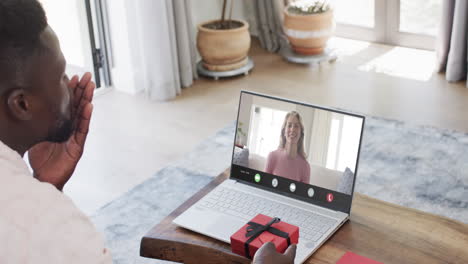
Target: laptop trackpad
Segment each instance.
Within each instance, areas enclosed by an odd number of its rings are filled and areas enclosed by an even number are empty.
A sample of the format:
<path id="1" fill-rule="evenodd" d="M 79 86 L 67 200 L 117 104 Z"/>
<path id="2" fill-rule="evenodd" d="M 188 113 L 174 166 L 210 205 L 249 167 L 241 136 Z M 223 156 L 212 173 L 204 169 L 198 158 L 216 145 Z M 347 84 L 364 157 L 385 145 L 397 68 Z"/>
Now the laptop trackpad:
<path id="1" fill-rule="evenodd" d="M 213 223 L 212 227 L 216 227 L 216 233 L 225 240 L 229 241 L 230 240 L 230 236 L 237 232 L 240 228 L 246 224 L 246 222 L 237 218 L 233 216 L 219 215 L 213 222 Z"/>
<path id="2" fill-rule="evenodd" d="M 230 243 L 230 236 L 238 230 L 248 222 L 234 216 L 224 214 L 216 212 L 195 206 L 186 211 L 174 220 L 174 223 L 181 226 L 202 234 Z"/>

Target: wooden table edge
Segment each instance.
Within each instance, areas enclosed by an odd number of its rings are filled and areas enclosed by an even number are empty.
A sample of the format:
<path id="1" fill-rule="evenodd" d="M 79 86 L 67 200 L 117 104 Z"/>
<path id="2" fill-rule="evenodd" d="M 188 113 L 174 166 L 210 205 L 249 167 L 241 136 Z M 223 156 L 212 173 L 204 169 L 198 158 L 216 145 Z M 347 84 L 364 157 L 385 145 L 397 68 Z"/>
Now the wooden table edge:
<path id="1" fill-rule="evenodd" d="M 191 197 L 184 202 L 167 216 L 158 224 L 151 229 L 141 240 L 140 247 L 140 256 L 150 258 L 157 258 L 163 260 L 175 261 L 182 262 L 188 259 L 183 259 L 175 260 L 175 254 L 171 255 L 153 254 L 155 248 L 166 254 L 171 251 L 180 250 L 190 253 L 195 252 L 202 255 L 217 256 L 229 263 L 250 263 L 249 259 L 237 255 L 225 249 L 212 247 L 212 243 L 224 244 L 225 247 L 229 247 L 229 244 L 220 241 L 177 226 L 171 222 L 174 219 L 202 198 L 214 188 L 228 178 L 230 170 L 228 169 L 214 179 Z M 373 198 L 367 195 L 355 193 L 353 201 L 357 198 L 365 202 L 375 202 L 382 203 L 393 208 L 414 213 L 420 214 L 426 217 L 436 218 L 450 225 L 468 236 L 468 225 L 456 220 L 422 211 L 417 209 L 411 208 Z M 193 233 L 194 236 L 203 236 L 207 242 L 196 240 L 192 242 L 162 235 L 155 237 L 154 234 L 158 234 L 158 229 L 171 225 L 185 233 Z M 351 210 L 351 220 L 353 215 Z"/>

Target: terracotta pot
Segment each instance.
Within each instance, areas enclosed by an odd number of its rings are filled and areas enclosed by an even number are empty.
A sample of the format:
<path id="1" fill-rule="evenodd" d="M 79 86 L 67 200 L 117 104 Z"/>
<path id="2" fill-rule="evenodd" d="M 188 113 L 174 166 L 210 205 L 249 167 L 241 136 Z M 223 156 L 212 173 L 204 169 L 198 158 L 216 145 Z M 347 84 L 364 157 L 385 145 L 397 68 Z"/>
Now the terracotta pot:
<path id="1" fill-rule="evenodd" d="M 216 71 L 226 71 L 236 69 L 244 66 L 247 62 L 247 56 L 250 46 L 251 41 L 249 31 L 248 32 L 249 26 L 246 21 L 234 20 L 242 24 L 242 26 L 234 29 L 210 29 L 204 26 L 206 25 L 220 20 L 213 20 L 200 24 L 198 27 L 197 42 L 197 48 L 203 60 L 206 69 Z"/>
<path id="2" fill-rule="evenodd" d="M 293 50 L 297 53 L 307 55 L 313 55 L 322 53 L 328 40 L 333 33 L 334 27 L 333 12 L 331 9 L 323 13 L 303 15 L 301 14 L 292 14 L 287 11 L 288 7 L 286 7 L 284 13 L 284 30 Z"/>

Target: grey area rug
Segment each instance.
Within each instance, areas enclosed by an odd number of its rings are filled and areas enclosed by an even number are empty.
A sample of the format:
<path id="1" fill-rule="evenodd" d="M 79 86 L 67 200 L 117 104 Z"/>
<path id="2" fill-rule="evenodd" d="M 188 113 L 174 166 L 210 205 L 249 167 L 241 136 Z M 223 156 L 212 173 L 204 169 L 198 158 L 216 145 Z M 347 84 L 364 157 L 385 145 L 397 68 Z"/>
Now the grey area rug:
<path id="1" fill-rule="evenodd" d="M 170 263 L 165 261 L 160 261 L 139 257 L 139 247 L 141 238 L 155 225 L 180 205 L 222 172 L 229 166 L 232 153 L 232 146 L 234 139 L 233 132 L 235 128 L 233 123 L 219 131 L 213 136 L 204 141 L 181 159 L 161 170 L 150 178 L 120 197 L 101 208 L 91 217 L 97 228 L 105 234 L 106 244 L 111 251 L 113 258 L 113 263 L 118 264 L 163 263 Z"/>
<path id="2" fill-rule="evenodd" d="M 468 134 L 431 127 L 410 125 L 406 123 L 378 118 L 367 118 L 357 178 L 356 191 L 386 201 L 448 217 L 468 224 Z M 183 158 L 158 172 L 154 176 L 117 199 L 100 209 L 92 218 L 97 227 L 105 234 L 108 246 L 112 252 L 115 263 L 162 263 L 160 262 L 139 257 L 139 246 L 141 237 L 174 209 L 230 165 L 234 129 L 234 122 L 203 142 Z"/>

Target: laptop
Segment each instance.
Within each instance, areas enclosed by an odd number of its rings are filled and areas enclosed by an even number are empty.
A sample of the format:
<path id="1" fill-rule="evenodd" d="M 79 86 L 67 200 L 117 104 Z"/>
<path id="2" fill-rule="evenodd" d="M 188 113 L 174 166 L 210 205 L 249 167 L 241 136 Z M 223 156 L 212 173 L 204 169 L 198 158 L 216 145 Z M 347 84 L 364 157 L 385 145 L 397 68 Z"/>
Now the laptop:
<path id="1" fill-rule="evenodd" d="M 258 214 L 279 218 L 283 221 L 299 226 L 299 242 L 297 246 L 295 263 L 303 263 L 310 256 L 349 219 L 357 170 L 365 117 L 346 112 L 247 91 L 241 91 L 236 130 L 233 147 L 230 177 L 214 189 L 173 221 L 177 225 L 219 240 L 230 243 L 230 236 Z"/>

